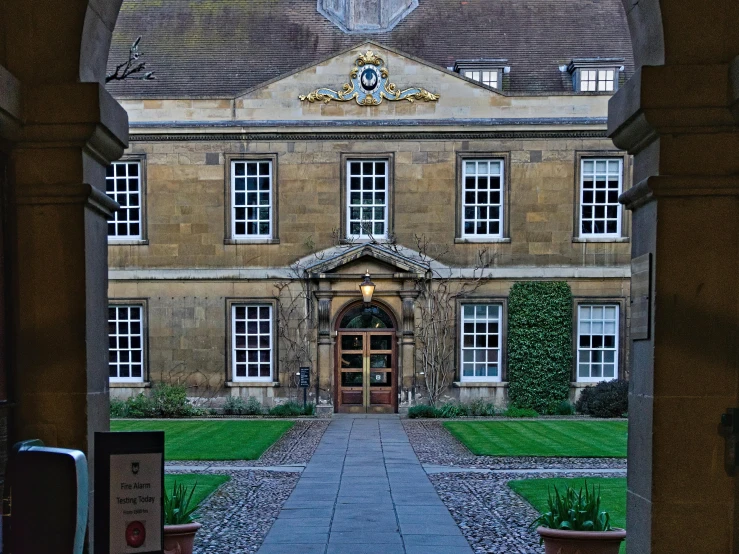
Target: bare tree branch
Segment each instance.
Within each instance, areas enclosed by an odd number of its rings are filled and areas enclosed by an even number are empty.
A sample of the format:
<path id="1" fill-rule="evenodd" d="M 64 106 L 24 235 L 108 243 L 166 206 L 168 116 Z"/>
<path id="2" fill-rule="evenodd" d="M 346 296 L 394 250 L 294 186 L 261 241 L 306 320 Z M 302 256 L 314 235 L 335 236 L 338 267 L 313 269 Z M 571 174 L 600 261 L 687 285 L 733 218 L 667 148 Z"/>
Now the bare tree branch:
<path id="1" fill-rule="evenodd" d="M 423 375 L 429 402 L 434 406 L 450 385 L 455 375 L 456 323 L 457 300 L 472 294 L 489 278 L 484 272 L 491 264 L 491 260 L 486 249 L 478 251 L 476 265 L 473 272 L 473 278 L 468 280 L 453 279 L 451 268 L 442 270 L 433 265 L 434 260 L 441 258 L 448 252 L 448 248 L 430 244 L 426 237 L 416 235 L 415 239 L 420 262 L 425 271 L 416 281 L 417 298 L 416 303 L 417 314 L 416 321 L 417 356 Z"/>
<path id="2" fill-rule="evenodd" d="M 145 55 L 138 50 L 141 37 L 140 35 L 130 47 L 128 60 L 117 65 L 114 71 L 105 76 L 105 83 L 116 80 L 134 79 L 143 80 L 151 80 L 155 79 L 154 75 L 154 71 L 148 71 L 139 76 L 138 74 L 145 71 L 146 67 L 146 62 L 138 62 L 139 57 Z"/>

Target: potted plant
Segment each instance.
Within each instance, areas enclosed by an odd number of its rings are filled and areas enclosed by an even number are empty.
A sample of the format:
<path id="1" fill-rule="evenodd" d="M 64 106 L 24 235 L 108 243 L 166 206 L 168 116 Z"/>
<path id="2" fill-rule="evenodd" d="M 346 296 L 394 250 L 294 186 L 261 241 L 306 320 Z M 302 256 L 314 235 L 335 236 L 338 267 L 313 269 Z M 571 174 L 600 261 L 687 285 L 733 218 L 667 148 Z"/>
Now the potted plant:
<path id="1" fill-rule="evenodd" d="M 543 514 L 532 523 L 532 527 L 537 526 L 536 530 L 545 546 L 545 554 L 618 554 L 621 542 L 626 538 L 626 530 L 611 527 L 609 513 L 600 509 L 600 489 L 596 493 L 595 485 L 589 491 L 586 481 L 584 495 L 582 488 L 577 492 L 569 485 L 562 495 L 554 486 L 554 496 L 549 492 L 548 505 L 549 511 Z"/>
<path id="2" fill-rule="evenodd" d="M 192 554 L 195 534 L 200 529 L 201 524 L 193 521 L 193 514 L 198 505 L 191 502 L 198 482 L 189 489 L 182 484 L 178 484 L 175 480 L 171 495 L 164 491 L 164 554 Z"/>

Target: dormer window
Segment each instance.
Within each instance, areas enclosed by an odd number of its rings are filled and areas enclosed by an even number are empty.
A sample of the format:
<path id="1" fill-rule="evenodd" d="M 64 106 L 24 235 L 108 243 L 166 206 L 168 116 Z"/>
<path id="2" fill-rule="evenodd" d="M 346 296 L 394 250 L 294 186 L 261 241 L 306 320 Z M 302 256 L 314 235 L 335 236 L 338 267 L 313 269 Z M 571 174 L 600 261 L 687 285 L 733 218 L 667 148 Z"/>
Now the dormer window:
<path id="1" fill-rule="evenodd" d="M 573 89 L 577 92 L 597 92 L 606 93 L 615 92 L 618 88 L 619 76 L 620 72 L 623 68 L 621 59 L 585 58 L 573 59 L 567 68 L 573 79 Z"/>
<path id="2" fill-rule="evenodd" d="M 462 74 L 466 77 L 476 81 L 482 82 L 484 84 L 493 88 L 499 88 L 499 80 L 498 71 L 482 70 L 474 70 L 466 69 Z"/>
<path id="3" fill-rule="evenodd" d="M 508 60 L 500 59 L 480 59 L 478 60 L 458 60 L 453 67 L 453 71 L 465 77 L 481 83 L 486 86 L 499 90 L 502 89 L 503 74 L 508 72 L 509 68 L 505 64 Z"/>
<path id="4" fill-rule="evenodd" d="M 612 69 L 580 69 L 579 92 L 599 92 L 614 91 L 614 79 L 615 71 Z"/>

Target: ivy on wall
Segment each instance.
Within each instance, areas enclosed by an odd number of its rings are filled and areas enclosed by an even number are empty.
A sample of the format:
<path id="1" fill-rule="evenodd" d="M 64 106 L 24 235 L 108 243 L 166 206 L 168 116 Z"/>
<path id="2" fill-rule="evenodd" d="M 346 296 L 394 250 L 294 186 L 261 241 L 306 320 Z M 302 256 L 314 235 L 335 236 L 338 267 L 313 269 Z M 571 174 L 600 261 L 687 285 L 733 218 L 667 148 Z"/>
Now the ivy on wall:
<path id="1" fill-rule="evenodd" d="M 554 282 L 535 281 L 514 283 L 508 301 L 508 365 L 509 401 L 517 407 L 533 409 L 540 413 L 551 413 L 556 405 L 568 398 L 572 364 L 572 292 L 567 282 Z"/>

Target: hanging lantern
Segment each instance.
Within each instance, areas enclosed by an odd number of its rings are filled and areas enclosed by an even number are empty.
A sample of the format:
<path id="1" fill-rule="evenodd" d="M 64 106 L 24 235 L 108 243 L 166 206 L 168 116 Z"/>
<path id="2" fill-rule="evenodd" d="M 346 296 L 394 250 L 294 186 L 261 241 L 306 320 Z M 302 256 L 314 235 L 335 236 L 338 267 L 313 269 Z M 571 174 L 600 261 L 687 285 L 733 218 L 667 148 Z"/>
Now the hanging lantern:
<path id="1" fill-rule="evenodd" d="M 364 277 L 364 281 L 359 285 L 363 298 L 364 304 L 370 304 L 372 301 L 372 297 L 375 289 L 375 285 L 370 279 L 370 275 L 368 269 Z"/>

